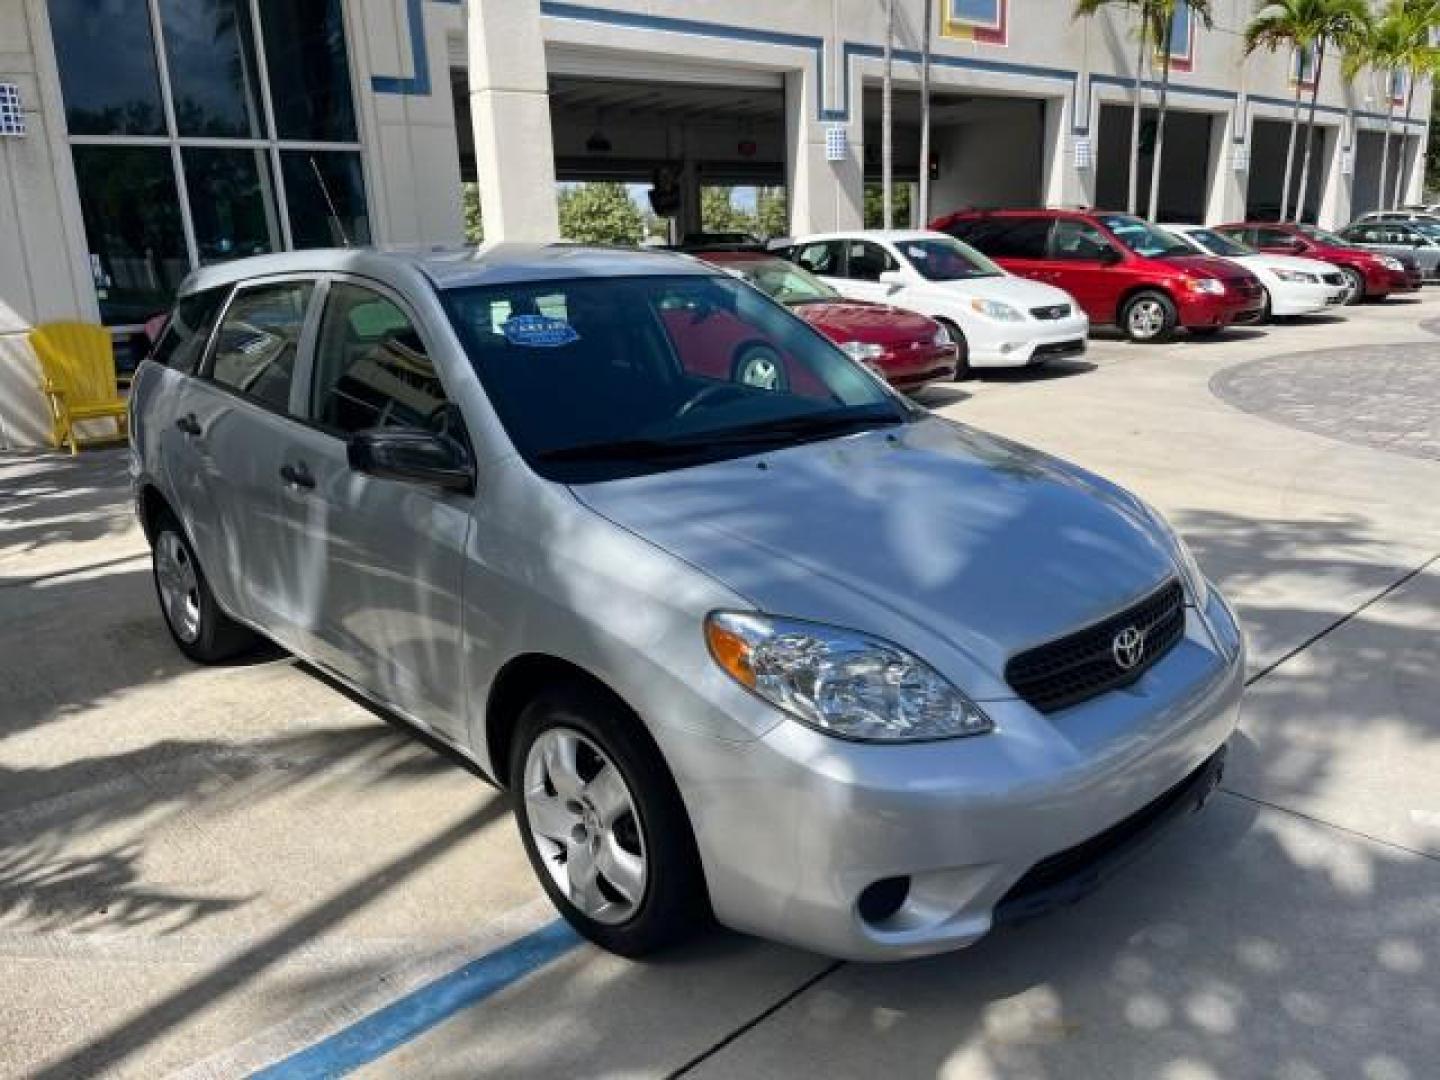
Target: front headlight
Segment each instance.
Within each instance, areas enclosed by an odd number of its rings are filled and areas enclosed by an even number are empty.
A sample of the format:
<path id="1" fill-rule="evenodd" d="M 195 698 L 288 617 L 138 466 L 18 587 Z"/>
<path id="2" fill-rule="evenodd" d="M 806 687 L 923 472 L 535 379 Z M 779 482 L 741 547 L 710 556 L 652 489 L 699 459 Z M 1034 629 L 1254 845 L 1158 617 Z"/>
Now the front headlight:
<path id="1" fill-rule="evenodd" d="M 1313 284 L 1318 282 L 1319 278 L 1315 275 L 1303 272 L 1280 269 L 1275 269 L 1275 274 L 1282 281 L 1293 283 Z"/>
<path id="2" fill-rule="evenodd" d="M 1397 259 L 1387 255 L 1383 255 L 1378 258 L 1379 263 L 1384 267 L 1392 271 L 1403 272 L 1404 268 L 1403 264 Z"/>
<path id="3" fill-rule="evenodd" d="M 1162 533 L 1171 548 L 1187 594 L 1195 606 L 1203 611 L 1208 603 L 1208 582 L 1189 546 L 1161 513 L 1149 504 L 1137 499 L 1154 526 Z"/>
<path id="4" fill-rule="evenodd" d="M 981 315 L 999 321 L 1010 322 L 1021 321 L 1024 317 L 1016 308 L 1000 302 L 981 298 L 973 298 L 970 302 L 971 309 Z"/>
<path id="5" fill-rule="evenodd" d="M 877 360 L 884 356 L 885 350 L 883 346 L 855 341 L 848 341 L 841 344 L 840 348 L 855 360 L 862 362 Z"/>
<path id="6" fill-rule="evenodd" d="M 932 344 L 938 347 L 944 347 L 954 344 L 953 339 L 947 329 L 944 325 L 939 325 L 937 330 L 932 339 Z"/>
<path id="7" fill-rule="evenodd" d="M 888 642 L 856 632 L 825 625 L 752 613 L 716 612 L 705 620 L 705 634 L 712 657 L 737 682 L 802 722 L 822 732 L 846 739 L 881 742 L 914 742 L 976 735 L 992 731 L 993 723 L 979 707 L 922 660 Z"/>
<path id="8" fill-rule="evenodd" d="M 1195 278 L 1188 280 L 1188 286 L 1192 291 L 1214 295 L 1222 295 L 1225 291 L 1225 286 L 1219 279 L 1211 278 Z"/>

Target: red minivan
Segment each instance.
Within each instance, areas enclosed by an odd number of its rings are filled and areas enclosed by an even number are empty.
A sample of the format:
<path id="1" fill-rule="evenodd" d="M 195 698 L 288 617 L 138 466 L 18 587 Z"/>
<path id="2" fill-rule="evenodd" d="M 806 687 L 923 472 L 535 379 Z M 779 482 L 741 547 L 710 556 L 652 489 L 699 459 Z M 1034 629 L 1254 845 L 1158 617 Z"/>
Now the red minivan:
<path id="1" fill-rule="evenodd" d="M 1263 312 L 1264 290 L 1256 277 L 1226 260 L 1203 255 L 1145 220 L 1118 212 L 1044 210 L 964 211 L 939 218 L 930 225 L 973 246 L 1015 274 L 1059 286 L 1076 298 L 1094 324 L 1117 324 L 1133 341 L 1162 341 L 1179 326 L 1198 334 L 1214 333 L 1234 322 L 1258 319 Z"/>
<path id="2" fill-rule="evenodd" d="M 1335 235 L 1308 224 L 1265 222 L 1246 222 L 1216 226 L 1216 231 L 1267 253 L 1294 255 L 1321 260 L 1337 266 L 1345 276 L 1348 290 L 1346 303 L 1357 303 L 1364 299 L 1383 299 L 1391 293 L 1417 291 L 1420 281 L 1413 281 L 1402 261 L 1394 256 L 1361 248 Z"/>

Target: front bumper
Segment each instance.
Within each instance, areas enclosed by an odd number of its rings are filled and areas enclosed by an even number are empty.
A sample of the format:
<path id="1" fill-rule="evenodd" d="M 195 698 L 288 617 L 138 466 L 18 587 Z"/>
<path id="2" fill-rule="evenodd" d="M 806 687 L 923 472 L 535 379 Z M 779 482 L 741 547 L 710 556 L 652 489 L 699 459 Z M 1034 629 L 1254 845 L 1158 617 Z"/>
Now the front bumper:
<path id="1" fill-rule="evenodd" d="M 954 344 L 939 346 L 927 343 L 890 349 L 874 363 L 891 385 L 899 389 L 912 389 L 935 381 L 955 378 L 958 362 L 958 348 Z"/>
<path id="2" fill-rule="evenodd" d="M 1271 315 L 1284 317 L 1312 314 L 1343 303 L 1346 293 L 1345 287 L 1321 283 L 1314 284 L 1284 282 L 1269 286 L 1271 298 Z"/>
<path id="3" fill-rule="evenodd" d="M 1198 328 L 1223 327 L 1239 322 L 1248 322 L 1260 318 L 1263 312 L 1263 293 L 1257 292 L 1253 295 L 1239 296 L 1227 291 L 1224 295 L 1184 293 L 1177 302 L 1177 311 L 1180 325 L 1185 329 Z"/>
<path id="4" fill-rule="evenodd" d="M 1090 326 L 1088 318 L 1075 307 L 1075 313 L 1066 318 L 1053 320 L 1028 319 L 1012 323 L 995 323 L 978 331 L 966 330 L 970 350 L 969 361 L 972 367 L 1017 368 L 1052 360 L 1085 355 Z"/>
<path id="5" fill-rule="evenodd" d="M 785 720 L 755 741 L 707 753 L 702 776 L 677 768 L 698 842 L 715 913 L 726 926 L 839 957 L 895 961 L 970 945 L 1002 920 L 1024 913 L 1013 892 L 1040 865 L 1102 836 L 1180 785 L 1220 751 L 1236 727 L 1243 682 L 1243 648 L 1230 611 L 1215 593 L 1204 619 L 1188 608 L 1186 636 L 1136 683 L 1046 717 L 1019 700 L 983 702 L 996 727 L 985 736 L 913 745 L 863 744 L 836 740 Z M 895 878 L 906 879 L 904 902 L 878 919 L 862 916 L 861 897 L 870 886 Z M 1133 845 L 1106 845 L 1107 865 L 1080 866 L 1051 901 L 1077 893 Z M 1217 649 L 1205 621 L 1230 645 Z"/>

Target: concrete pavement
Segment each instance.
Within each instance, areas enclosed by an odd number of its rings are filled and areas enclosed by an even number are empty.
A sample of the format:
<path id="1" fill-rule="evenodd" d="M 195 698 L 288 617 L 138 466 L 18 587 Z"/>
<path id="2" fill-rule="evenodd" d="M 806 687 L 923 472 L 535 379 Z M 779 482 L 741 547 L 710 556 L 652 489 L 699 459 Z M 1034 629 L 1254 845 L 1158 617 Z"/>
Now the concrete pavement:
<path id="1" fill-rule="evenodd" d="M 1054 451 L 1129 484 L 1172 517 L 1239 609 L 1252 643 L 1250 694 L 1223 795 L 1152 853 L 1084 903 L 951 956 L 888 968 L 849 965 L 720 933 L 651 963 L 629 964 L 580 945 L 373 1062 L 369 1075 L 1130 1077 L 1423 1077 L 1432 1074 L 1440 999 L 1440 567 L 1440 462 L 1319 431 L 1290 408 L 1243 411 L 1210 389 L 1258 361 L 1311 378 L 1301 353 L 1356 345 L 1354 355 L 1330 354 L 1323 368 L 1363 398 L 1376 349 L 1422 379 L 1440 369 L 1440 343 L 1418 324 L 1440 315 L 1440 299 L 1353 308 L 1351 316 L 1147 349 L 1099 340 L 1087 364 L 932 389 L 925 402 L 946 414 Z M 120 454 L 0 460 L 0 1075 L 240 1076 L 295 1053 L 553 919 L 526 865 L 503 799 L 475 776 L 278 653 L 206 671 L 176 653 L 155 611 L 144 547 L 125 502 Z M 1406 431 L 1434 429 L 1440 409 L 1433 396 L 1412 405 Z"/>

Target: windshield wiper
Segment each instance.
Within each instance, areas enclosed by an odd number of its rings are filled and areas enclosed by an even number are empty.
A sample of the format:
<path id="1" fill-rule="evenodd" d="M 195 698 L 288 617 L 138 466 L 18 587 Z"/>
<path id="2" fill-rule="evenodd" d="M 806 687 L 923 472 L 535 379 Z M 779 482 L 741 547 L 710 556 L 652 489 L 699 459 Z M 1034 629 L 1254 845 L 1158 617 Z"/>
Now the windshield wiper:
<path id="1" fill-rule="evenodd" d="M 536 456 L 540 460 L 550 462 L 571 462 L 605 460 L 662 460 L 674 458 L 692 457 L 705 450 L 705 444 L 697 442 L 668 441 L 649 439 L 623 439 L 582 444 L 539 452 Z"/>
<path id="2" fill-rule="evenodd" d="M 822 413 L 780 417 L 707 433 L 700 433 L 687 437 L 685 441 L 703 444 L 718 445 L 764 441 L 791 436 L 823 435 L 876 426 L 894 426 L 905 422 L 905 416 L 888 412 L 884 413 Z"/>

